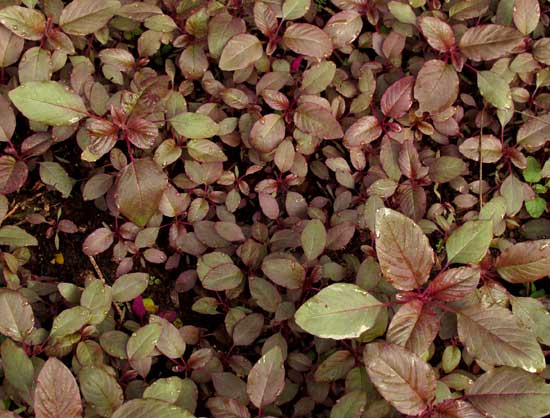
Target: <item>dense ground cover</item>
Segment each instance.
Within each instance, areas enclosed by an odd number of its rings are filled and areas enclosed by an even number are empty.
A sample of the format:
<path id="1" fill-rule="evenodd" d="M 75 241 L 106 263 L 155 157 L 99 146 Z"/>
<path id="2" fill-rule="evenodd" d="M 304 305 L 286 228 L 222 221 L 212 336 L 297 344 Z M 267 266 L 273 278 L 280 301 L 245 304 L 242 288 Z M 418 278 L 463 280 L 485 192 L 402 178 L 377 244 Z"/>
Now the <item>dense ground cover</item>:
<path id="1" fill-rule="evenodd" d="M 550 115 L 550 3 L 542 0 L 263 0 L 154 0 L 135 2 L 120 0 L 0 0 L 0 264 L 2 268 L 0 296 L 1 417 L 219 418 L 286 417 L 375 418 L 411 416 L 446 418 L 510 418 L 550 416 L 550 372 L 546 365 L 550 335 L 550 220 L 548 214 Z"/>

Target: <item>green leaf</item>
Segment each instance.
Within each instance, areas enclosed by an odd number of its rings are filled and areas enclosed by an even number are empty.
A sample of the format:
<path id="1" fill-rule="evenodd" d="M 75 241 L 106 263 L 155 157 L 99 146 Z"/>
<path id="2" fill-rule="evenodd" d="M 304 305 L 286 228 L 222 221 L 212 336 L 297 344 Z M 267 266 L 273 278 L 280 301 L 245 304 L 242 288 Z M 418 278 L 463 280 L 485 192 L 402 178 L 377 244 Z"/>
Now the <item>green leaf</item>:
<path id="1" fill-rule="evenodd" d="M 534 218 L 540 218 L 544 213 L 546 209 L 546 201 L 544 198 L 540 197 L 535 197 L 537 198 L 527 201 L 525 201 L 525 207 L 530 216 Z"/>
<path id="2" fill-rule="evenodd" d="M 367 403 L 367 396 L 365 392 L 360 390 L 354 390 L 347 393 L 338 399 L 337 403 L 332 407 L 331 411 L 330 418 L 342 418 L 359 417 L 363 416 L 364 409 Z"/>
<path id="3" fill-rule="evenodd" d="M 128 357 L 132 360 L 139 360 L 150 356 L 160 338 L 162 330 L 162 326 L 158 324 L 153 323 L 145 326 L 133 333 L 128 342 L 127 349 Z"/>
<path id="4" fill-rule="evenodd" d="M 261 268 L 265 275 L 273 282 L 280 286 L 290 289 L 298 289 L 302 287 L 306 277 L 306 273 L 303 266 L 291 256 L 286 257 L 280 256 L 273 257 L 264 259 Z"/>
<path id="5" fill-rule="evenodd" d="M 527 156 L 527 166 L 522 172 L 524 178 L 526 182 L 532 183 L 536 183 L 540 181 L 542 177 L 541 166 L 537 159 L 531 156 Z"/>
<path id="6" fill-rule="evenodd" d="M 481 71 L 477 73 L 477 85 L 482 96 L 491 104 L 498 109 L 510 109 L 512 105 L 512 98 L 509 84 L 498 74 L 492 71 Z"/>
<path id="7" fill-rule="evenodd" d="M 13 225 L 7 225 L 0 228 L 0 245 L 7 245 L 17 247 L 35 246 L 39 244 L 35 237 L 29 234 L 21 228 L 17 226 Z"/>
<path id="8" fill-rule="evenodd" d="M 61 193 L 63 198 L 68 198 L 76 181 L 69 176 L 65 170 L 59 163 L 53 162 L 41 162 L 39 171 L 42 182 L 54 188 Z"/>
<path id="9" fill-rule="evenodd" d="M 65 310 L 55 317 L 52 325 L 50 337 L 60 338 L 78 331 L 91 320 L 92 314 L 89 309 L 81 306 L 77 306 Z"/>
<path id="10" fill-rule="evenodd" d="M 388 4 L 388 8 L 391 14 L 401 23 L 410 24 L 414 25 L 416 22 L 416 16 L 413 10 L 410 5 L 391 0 Z"/>
<path id="11" fill-rule="evenodd" d="M 59 18 L 59 25 L 67 34 L 84 36 L 97 31 L 105 26 L 115 13 L 122 6 L 118 0 L 104 0 L 100 1 L 92 0 L 74 0 L 63 9 Z"/>
<path id="12" fill-rule="evenodd" d="M 452 372 L 456 368 L 460 362 L 461 358 L 461 352 L 459 348 L 452 345 L 448 345 L 445 349 L 442 356 L 442 367 L 444 371 L 448 374 Z"/>
<path id="13" fill-rule="evenodd" d="M 384 309 L 376 298 L 356 285 L 345 283 L 337 283 L 323 289 L 299 308 L 295 315 L 296 323 L 307 332 L 322 338 L 342 339 L 359 337 L 363 333 L 374 326 L 380 310 Z"/>
<path id="14" fill-rule="evenodd" d="M 485 255 L 488 249 L 492 239 L 492 222 L 488 220 L 481 220 L 479 221 L 469 221 L 458 228 L 451 234 L 446 243 L 447 256 L 449 263 L 461 263 L 465 264 L 469 263 L 476 264 L 480 262 Z"/>
<path id="15" fill-rule="evenodd" d="M 316 382 L 332 382 L 340 379 L 344 379 L 349 371 L 355 366 L 355 360 L 351 352 L 347 350 L 339 350 L 328 356 L 318 367 L 315 371 L 314 376 Z"/>
<path id="16" fill-rule="evenodd" d="M 149 282 L 149 275 L 146 273 L 129 273 L 121 276 L 113 283 L 112 290 L 112 294 L 114 302 L 129 302 L 143 293 L 147 287 Z"/>
<path id="17" fill-rule="evenodd" d="M 550 414 L 550 385 L 546 383 L 543 377 L 513 367 L 501 367 L 490 370 L 477 379 L 466 391 L 466 397 L 475 407 L 493 417 L 504 418 L 516 418 L 521 417 L 540 418 Z"/>
<path id="18" fill-rule="evenodd" d="M 324 224 L 320 220 L 316 219 L 307 222 L 306 226 L 301 234 L 301 244 L 306 258 L 310 261 L 314 260 L 321 255 L 325 247 L 327 239 L 327 233 Z"/>
<path id="19" fill-rule="evenodd" d="M 58 82 L 52 81 L 37 81 L 23 84 L 8 93 L 9 97 L 13 103 L 28 119 L 48 125 L 59 126 L 65 126 L 74 124 L 83 118 L 87 115 L 87 109 L 81 97 L 71 92 L 64 86 Z"/>
<path id="20" fill-rule="evenodd" d="M 25 351 L 11 340 L 7 338 L 0 347 L 0 352 L 2 360 L 2 365 L 5 378 L 26 400 L 32 399 L 31 395 L 34 385 L 34 367 L 30 358 L 26 355 Z"/>
<path id="21" fill-rule="evenodd" d="M 123 392 L 120 386 L 112 375 L 107 373 L 103 368 L 93 367 L 88 366 L 81 369 L 78 374 L 79 385 L 83 396 L 89 405 L 100 415 L 104 417 L 109 417 L 113 416 L 113 412 L 123 403 L 124 397 Z"/>
<path id="22" fill-rule="evenodd" d="M 165 189 L 168 183 L 167 177 L 160 167 L 150 158 L 135 160 L 124 168 L 121 173 L 117 183 L 117 187 L 116 202 L 121 213 L 127 217 L 134 223 L 139 226 L 145 226 L 149 220 L 156 212 Z"/>
<path id="23" fill-rule="evenodd" d="M 11 6 L 5 7 L 0 11 L 0 22 L 14 33 L 24 39 L 35 41 L 37 41 L 41 39 L 44 33 L 46 25 L 46 20 L 43 14 L 36 10 L 30 8 L 18 6 Z"/>
<path id="24" fill-rule="evenodd" d="M 240 269 L 234 264 L 232 258 L 225 254 L 220 252 L 214 252 L 201 256 L 197 263 L 197 274 L 203 285 L 206 289 L 217 291 L 231 290 L 239 286 L 242 281 L 244 276 Z"/>
<path id="25" fill-rule="evenodd" d="M 98 280 L 92 280 L 87 286 L 82 293 L 80 302 L 81 306 L 87 308 L 92 313 L 88 322 L 93 325 L 96 325 L 102 322 L 105 318 L 111 306 L 112 300 L 112 294 L 111 287 Z"/>
<path id="26" fill-rule="evenodd" d="M 152 399 L 133 399 L 123 404 L 115 412 L 110 418 L 191 418 L 195 418 L 191 413 L 179 407 L 160 400 Z"/>
<path id="27" fill-rule="evenodd" d="M 283 19 L 288 21 L 291 20 L 295 20 L 300 18 L 304 16 L 308 11 L 311 5 L 311 0 L 285 0 L 282 6 Z"/>
<path id="28" fill-rule="evenodd" d="M 548 311 L 540 300 L 529 297 L 512 297 L 511 302 L 513 314 L 524 327 L 530 330 L 541 344 L 548 345 L 550 344 L 550 315 Z"/>
<path id="29" fill-rule="evenodd" d="M 22 341 L 33 329 L 35 320 L 33 311 L 27 299 L 18 292 L 10 289 L 2 289 L 0 292 L 0 333 L 17 341 Z"/>
<path id="30" fill-rule="evenodd" d="M 219 129 L 218 124 L 212 120 L 209 116 L 200 113 L 184 112 L 173 117 L 170 121 L 177 133 L 191 139 L 199 139 L 210 138 L 216 135 Z"/>

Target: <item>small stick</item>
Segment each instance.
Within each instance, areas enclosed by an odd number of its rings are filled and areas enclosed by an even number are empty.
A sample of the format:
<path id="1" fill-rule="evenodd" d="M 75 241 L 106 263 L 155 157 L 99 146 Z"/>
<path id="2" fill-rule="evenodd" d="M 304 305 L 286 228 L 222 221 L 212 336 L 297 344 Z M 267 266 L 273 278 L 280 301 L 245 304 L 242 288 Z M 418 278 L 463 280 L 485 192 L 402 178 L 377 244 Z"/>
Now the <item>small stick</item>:
<path id="1" fill-rule="evenodd" d="M 105 279 L 98 265 L 93 256 L 88 256 L 91 263 L 99 279 L 104 283 L 105 283 Z"/>

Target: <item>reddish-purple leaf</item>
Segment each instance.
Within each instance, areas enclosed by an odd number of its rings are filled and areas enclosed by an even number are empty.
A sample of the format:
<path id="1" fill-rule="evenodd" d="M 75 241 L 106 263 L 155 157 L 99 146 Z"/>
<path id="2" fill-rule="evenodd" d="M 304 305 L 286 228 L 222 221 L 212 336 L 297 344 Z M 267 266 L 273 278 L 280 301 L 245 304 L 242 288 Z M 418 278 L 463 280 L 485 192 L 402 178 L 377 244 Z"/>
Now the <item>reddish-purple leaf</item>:
<path id="1" fill-rule="evenodd" d="M 336 139 L 345 136 L 339 123 L 329 110 L 317 104 L 308 102 L 299 106 L 294 114 L 294 122 L 298 128 L 304 132 L 323 139 Z"/>
<path id="2" fill-rule="evenodd" d="M 346 131 L 343 139 L 344 145 L 348 148 L 364 147 L 364 146 L 377 139 L 382 133 L 382 128 L 377 118 L 373 116 L 364 116 L 353 123 Z"/>
<path id="3" fill-rule="evenodd" d="M 453 66 L 449 65 L 442 61 L 436 59 L 425 62 L 417 76 L 416 82 L 414 88 L 414 98 L 419 101 L 421 111 L 435 113 L 442 111 L 450 107 L 454 103 L 458 96 L 459 88 L 459 79 Z"/>
<path id="4" fill-rule="evenodd" d="M 438 300 L 446 302 L 456 301 L 465 297 L 472 293 L 476 288 L 480 279 L 480 272 L 479 268 L 471 267 L 461 267 L 459 268 L 450 269 L 441 273 L 433 280 L 429 284 L 427 291 L 432 297 Z"/>
<path id="5" fill-rule="evenodd" d="M 281 351 L 279 347 L 274 347 L 261 357 L 253 367 L 248 375 L 247 386 L 247 392 L 251 401 L 256 407 L 261 408 L 266 405 L 270 404 L 276 400 L 283 390 L 285 385 L 285 373 L 284 362 Z"/>
<path id="6" fill-rule="evenodd" d="M 82 248 L 84 253 L 89 256 L 94 256 L 103 252 L 107 250 L 112 244 L 114 240 L 114 234 L 110 229 L 103 227 L 104 228 L 99 228 L 86 237 Z"/>
<path id="7" fill-rule="evenodd" d="M 513 28 L 494 24 L 487 24 L 469 28 L 463 35 L 459 43 L 460 51 L 468 58 L 478 61 L 496 59 L 507 55 L 522 42 L 523 36 L 520 32 Z"/>
<path id="8" fill-rule="evenodd" d="M 431 47 L 441 52 L 448 52 L 455 46 L 455 37 L 451 26 L 447 23 L 436 17 L 428 16 L 423 16 L 417 19 L 420 29 Z"/>
<path id="9" fill-rule="evenodd" d="M 122 170 L 121 174 L 117 182 L 116 203 L 121 213 L 127 217 L 138 226 L 144 226 L 155 213 L 156 213 L 165 188 L 167 184 L 167 180 L 166 176 L 159 166 L 150 158 L 144 158 L 132 162 Z"/>
<path id="10" fill-rule="evenodd" d="M 402 78 L 395 82 L 386 89 L 381 99 L 380 106 L 384 115 L 394 118 L 399 118 L 405 114 L 410 108 L 412 104 L 412 90 L 414 82 L 414 77 L 410 76 Z"/>
<path id="11" fill-rule="evenodd" d="M 434 253 L 427 238 L 418 225 L 409 218 L 391 209 L 383 208 L 376 212 L 376 251 L 382 272 L 388 281 L 396 288 L 402 290 L 412 290 L 418 288 L 428 280 L 431 269 L 434 263 Z"/>
<path id="12" fill-rule="evenodd" d="M 386 338 L 388 342 L 400 345 L 419 355 L 423 355 L 428 349 L 430 345 L 437 335 L 440 325 L 439 316 L 431 307 L 418 300 L 414 300 L 401 306 L 390 322 L 387 332 Z"/>
<path id="13" fill-rule="evenodd" d="M 28 174 L 28 169 L 25 162 L 16 160 L 14 157 L 7 155 L 0 156 L 0 193 L 4 194 L 8 194 L 18 190 L 23 186 L 26 181 Z"/>
<path id="14" fill-rule="evenodd" d="M 537 240 L 518 243 L 505 249 L 497 259 L 495 265 L 497 271 L 502 278 L 511 283 L 530 283 L 548 276 L 550 273 L 550 240 Z"/>
<path id="15" fill-rule="evenodd" d="M 38 376 L 34 399 L 34 407 L 36 418 L 78 418 L 82 417 L 83 408 L 79 390 L 76 380 L 71 372 L 61 361 L 54 357 L 50 357 L 43 366 Z"/>
<path id="16" fill-rule="evenodd" d="M 366 345 L 364 353 L 364 361 L 369 377 L 382 396 L 400 412 L 407 415 L 419 415 L 424 412 L 435 397 L 436 379 L 434 369 L 417 355 L 400 346 L 393 344 L 379 342 Z"/>
<path id="17" fill-rule="evenodd" d="M 329 56 L 332 52 L 333 48 L 331 40 L 327 33 L 316 26 L 306 23 L 292 23 L 286 30 L 282 39 L 286 47 L 298 54 L 319 58 L 323 58 Z"/>

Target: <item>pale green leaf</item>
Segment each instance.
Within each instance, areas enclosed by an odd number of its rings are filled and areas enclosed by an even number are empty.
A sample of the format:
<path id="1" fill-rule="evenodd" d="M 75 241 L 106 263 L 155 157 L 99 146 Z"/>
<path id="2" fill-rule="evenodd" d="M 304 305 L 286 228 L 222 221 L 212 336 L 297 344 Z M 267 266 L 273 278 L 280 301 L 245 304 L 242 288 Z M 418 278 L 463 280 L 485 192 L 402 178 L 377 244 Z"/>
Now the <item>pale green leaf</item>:
<path id="1" fill-rule="evenodd" d="M 69 91 L 66 87 L 59 83 L 54 81 L 37 81 L 23 84 L 8 93 L 9 97 L 18 110 L 22 112 L 24 116 L 33 121 L 55 126 L 65 126 L 74 124 L 87 115 L 86 107 L 81 97 Z"/>
<path id="2" fill-rule="evenodd" d="M 295 316 L 296 323 L 303 329 L 309 333 L 323 338 L 342 339 L 359 337 L 364 332 L 374 326 L 379 312 L 383 307 L 377 299 L 366 291 L 355 285 L 346 283 L 337 283 L 323 289 L 299 308 Z"/>
<path id="3" fill-rule="evenodd" d="M 469 221 L 454 231 L 447 240 L 446 246 L 448 262 L 465 264 L 470 263 L 476 264 L 480 262 L 487 252 L 492 239 L 492 222 L 488 220 L 481 220 L 477 221 Z"/>

